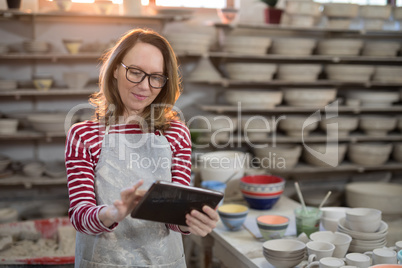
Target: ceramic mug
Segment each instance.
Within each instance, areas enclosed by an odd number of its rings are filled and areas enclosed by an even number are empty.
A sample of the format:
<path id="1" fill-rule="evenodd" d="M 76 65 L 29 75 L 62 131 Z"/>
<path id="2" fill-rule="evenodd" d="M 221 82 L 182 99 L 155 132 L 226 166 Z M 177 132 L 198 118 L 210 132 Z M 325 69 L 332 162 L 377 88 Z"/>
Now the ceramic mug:
<path id="1" fill-rule="evenodd" d="M 308 262 L 310 263 L 314 261 L 318 261 L 325 257 L 332 257 L 334 250 L 335 250 L 335 246 L 331 243 L 323 241 L 311 241 L 306 244 L 306 245 L 309 257 L 308 258 Z"/>
<path id="2" fill-rule="evenodd" d="M 373 265 L 382 264 L 397 264 L 397 254 L 395 251 L 385 248 L 378 248 L 371 251 L 365 252 L 364 254 L 371 257 Z"/>
<path id="3" fill-rule="evenodd" d="M 348 253 L 350 254 L 346 254 L 345 259 L 346 264 L 350 266 L 355 266 L 359 268 L 367 268 L 371 265 L 371 261 L 370 257 L 364 254 L 360 253 Z"/>
<path id="4" fill-rule="evenodd" d="M 333 257 L 325 257 L 317 261 L 312 262 L 306 267 L 308 268 L 312 267 L 317 266 L 321 268 L 337 268 L 341 267 L 345 265 L 345 262 L 341 259 Z"/>
<path id="5" fill-rule="evenodd" d="M 310 238 L 314 241 L 323 241 L 331 243 L 335 246 L 335 249 L 332 256 L 338 258 L 344 258 L 349 248 L 352 238 L 350 235 L 338 232 L 324 231 L 320 231 L 314 233 L 310 235 Z"/>

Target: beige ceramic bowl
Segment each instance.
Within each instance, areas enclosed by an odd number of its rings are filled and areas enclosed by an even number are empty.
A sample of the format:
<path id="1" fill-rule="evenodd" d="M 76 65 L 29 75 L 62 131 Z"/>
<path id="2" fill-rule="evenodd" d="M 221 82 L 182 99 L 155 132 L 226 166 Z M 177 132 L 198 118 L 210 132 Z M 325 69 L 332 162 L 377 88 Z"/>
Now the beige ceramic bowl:
<path id="1" fill-rule="evenodd" d="M 308 144 L 310 145 L 305 144 L 304 147 L 302 157 L 305 162 L 314 166 L 325 167 L 336 167 L 344 160 L 347 148 L 347 144 Z"/>
<path id="2" fill-rule="evenodd" d="M 323 107 L 328 104 L 336 98 L 337 91 L 336 89 L 320 88 L 315 89 L 293 88 L 284 88 L 284 99 L 287 104 L 291 106 L 302 107 L 315 107 L 319 108 Z"/>
<path id="3" fill-rule="evenodd" d="M 310 82 L 315 81 L 318 79 L 318 75 L 321 73 L 322 69 L 322 65 L 318 64 L 280 64 L 278 67 L 277 75 L 277 79 L 279 80 L 305 82 Z"/>
<path id="4" fill-rule="evenodd" d="M 288 116 L 287 115 L 285 119 L 279 121 L 279 129 L 285 132 L 289 136 L 293 137 L 297 137 L 308 136 L 309 135 L 311 131 L 315 130 L 318 126 L 318 120 L 315 119 L 317 118 L 311 117 L 312 118 L 299 115 L 291 115 L 293 116 Z"/>
<path id="5" fill-rule="evenodd" d="M 17 89 L 17 81 L 15 80 L 0 80 L 0 91 L 1 91 L 5 90 L 3 91 L 13 90 Z"/>
<path id="6" fill-rule="evenodd" d="M 56 7 L 59 11 L 69 11 L 71 9 L 72 1 L 70 0 L 55 0 L 53 1 Z"/>
<path id="7" fill-rule="evenodd" d="M 5 207 L 7 208 L 0 208 L 0 223 L 4 223 L 17 222 L 19 217 L 18 210 L 10 207 Z"/>
<path id="8" fill-rule="evenodd" d="M 321 55 L 345 56 L 355 56 L 360 54 L 360 51 L 363 46 L 363 40 L 353 39 L 324 39 L 326 40 L 321 40 L 318 42 L 317 49 L 317 53 Z"/>
<path id="9" fill-rule="evenodd" d="M 386 136 L 388 132 L 394 130 L 397 124 L 397 118 L 395 117 L 376 115 L 362 115 L 364 116 L 360 116 L 360 119 L 359 128 L 363 130 L 368 136 Z"/>
<path id="10" fill-rule="evenodd" d="M 374 73 L 373 80 L 375 81 L 392 83 L 402 83 L 402 78 L 400 74 L 402 73 L 402 67 L 398 66 L 377 66 Z"/>
<path id="11" fill-rule="evenodd" d="M 358 16 L 359 10 L 359 6 L 358 4 L 340 3 L 326 3 L 325 5 L 324 3 L 324 8 L 323 13 L 328 17 L 341 17 L 354 18 Z"/>
<path id="12" fill-rule="evenodd" d="M 330 80 L 340 81 L 347 82 L 366 82 L 370 81 L 371 77 L 373 74 L 375 69 L 374 66 L 364 65 L 341 64 L 330 64 L 325 66 L 324 70 Z"/>
<path id="13" fill-rule="evenodd" d="M 41 132 L 66 132 L 71 125 L 71 124 L 76 122 L 78 116 L 74 116 L 71 118 L 67 118 L 67 115 L 63 113 L 57 113 L 49 114 L 51 113 L 47 113 L 45 114 L 40 114 L 32 115 L 27 117 L 28 120 L 31 124 L 34 129 Z M 65 127 L 65 123 L 66 119 L 68 124 L 66 130 Z"/>
<path id="14" fill-rule="evenodd" d="M 218 71 L 213 65 L 208 57 L 201 57 L 197 65 L 189 75 L 187 79 L 186 80 L 194 82 L 203 82 L 207 81 L 212 82 L 217 82 L 222 81 L 222 79 L 221 75 Z"/>
<path id="15" fill-rule="evenodd" d="M 340 137 L 344 137 L 348 136 L 350 132 L 356 130 L 358 127 L 359 121 L 359 117 L 357 116 L 339 116 L 333 118 L 325 119 L 325 118 L 320 121 L 320 128 L 325 131 L 326 131 L 327 135 L 332 136 L 336 134 Z"/>
<path id="16" fill-rule="evenodd" d="M 272 39 L 267 37 L 252 36 L 236 35 L 230 35 L 225 38 L 223 49 L 226 51 L 232 53 L 248 54 L 257 55 L 262 55 L 266 54 L 268 49 L 272 43 Z"/>
<path id="17" fill-rule="evenodd" d="M 348 18 L 344 18 L 340 17 L 342 18 L 329 18 L 326 23 L 325 26 L 330 29 L 349 29 L 352 22 L 352 20 Z"/>
<path id="18" fill-rule="evenodd" d="M 18 121 L 17 119 L 7 119 L 4 118 L 0 119 L 0 135 L 9 135 L 17 133 Z"/>
<path id="19" fill-rule="evenodd" d="M 44 166 L 45 165 L 41 162 L 31 162 L 24 165 L 23 166 L 22 170 L 25 175 L 29 177 L 41 177 L 45 169 Z"/>
<path id="20" fill-rule="evenodd" d="M 311 55 L 313 50 L 315 47 L 317 42 L 315 39 L 309 38 L 277 38 L 273 40 L 273 44 L 272 44 L 270 53 L 274 54 L 283 55 L 295 55 L 304 56 Z"/>
<path id="21" fill-rule="evenodd" d="M 254 148 L 254 152 L 256 156 L 260 161 L 262 167 L 266 169 L 278 170 L 283 169 L 288 169 L 292 168 L 296 166 L 299 160 L 303 148 L 299 145 L 278 145 L 274 147 L 272 146 L 261 148 Z"/>
<path id="22" fill-rule="evenodd" d="M 29 41 L 23 42 L 23 47 L 26 52 L 31 53 L 45 53 L 49 51 L 50 47 L 49 43 L 43 41 L 35 40 L 31 40 L 33 41 Z"/>
<path id="23" fill-rule="evenodd" d="M 226 101 L 232 105 L 236 106 L 240 104 L 244 108 L 254 108 L 269 109 L 273 108 L 278 105 L 282 102 L 283 93 L 280 91 L 272 91 L 242 90 L 226 90 L 224 94 Z"/>
<path id="24" fill-rule="evenodd" d="M 69 54 L 75 54 L 79 53 L 80 49 L 82 45 L 83 41 L 82 39 L 63 39 L 63 43 L 65 47 Z"/>
<path id="25" fill-rule="evenodd" d="M 365 42 L 365 44 L 363 48 L 362 55 L 366 56 L 389 57 L 395 57 L 400 49 L 401 48 L 401 44 L 397 42 L 387 41 L 372 41 L 370 42 Z"/>
<path id="26" fill-rule="evenodd" d="M 392 6 L 390 5 L 361 5 L 360 8 L 360 17 L 368 19 L 381 19 L 385 20 L 389 19 L 390 16 L 392 11 Z"/>
<path id="27" fill-rule="evenodd" d="M 63 79 L 66 84 L 67 84 L 68 88 L 77 90 L 81 89 L 85 87 L 89 80 L 89 73 L 87 72 L 67 72 L 63 73 Z"/>
<path id="28" fill-rule="evenodd" d="M 234 80 L 264 82 L 271 81 L 277 69 L 277 64 L 255 63 L 226 63 L 226 69 L 230 78 Z"/>
<path id="29" fill-rule="evenodd" d="M 53 77 L 50 75 L 35 75 L 33 78 L 33 83 L 35 88 L 39 91 L 48 91 L 51 87 L 53 83 Z"/>
<path id="30" fill-rule="evenodd" d="M 387 107 L 391 106 L 393 102 L 398 102 L 400 98 L 400 94 L 398 92 L 392 91 L 385 91 L 381 90 L 376 92 L 367 90 L 363 90 L 361 91 L 352 91 L 347 93 L 347 98 L 350 99 L 355 99 L 360 101 L 361 106 L 368 107 Z"/>
<path id="31" fill-rule="evenodd" d="M 355 143 L 349 145 L 348 156 L 349 160 L 356 164 L 366 166 L 374 166 L 383 165 L 389 159 L 392 149 L 392 143 L 370 142 L 365 142 L 363 143 Z"/>

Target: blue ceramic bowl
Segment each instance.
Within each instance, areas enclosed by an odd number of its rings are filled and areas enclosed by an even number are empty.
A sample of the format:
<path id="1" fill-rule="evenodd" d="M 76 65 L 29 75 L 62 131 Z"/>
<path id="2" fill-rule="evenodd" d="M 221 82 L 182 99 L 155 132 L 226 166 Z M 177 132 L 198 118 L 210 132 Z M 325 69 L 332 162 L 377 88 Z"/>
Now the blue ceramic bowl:
<path id="1" fill-rule="evenodd" d="M 237 204 L 222 204 L 218 209 L 218 213 L 223 224 L 227 229 L 231 231 L 235 231 L 239 230 L 242 226 L 247 216 L 249 211 L 248 207 L 243 205 Z"/>
<path id="2" fill-rule="evenodd" d="M 279 199 L 281 194 L 269 197 L 262 197 L 250 196 L 243 194 L 244 199 L 245 199 L 251 208 L 261 210 L 265 210 L 270 209 L 276 204 Z"/>

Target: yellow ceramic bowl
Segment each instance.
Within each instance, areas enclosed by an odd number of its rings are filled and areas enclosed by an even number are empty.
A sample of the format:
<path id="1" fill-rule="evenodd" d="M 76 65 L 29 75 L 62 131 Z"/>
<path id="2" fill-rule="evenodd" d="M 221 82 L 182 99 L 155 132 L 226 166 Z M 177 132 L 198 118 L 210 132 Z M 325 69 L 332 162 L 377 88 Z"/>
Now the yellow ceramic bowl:
<path id="1" fill-rule="evenodd" d="M 248 207 L 243 205 L 237 204 L 223 204 L 225 205 L 221 205 L 218 209 L 218 213 L 223 224 L 228 230 L 232 231 L 236 231 L 240 229 L 244 222 L 246 218 L 249 211 Z"/>

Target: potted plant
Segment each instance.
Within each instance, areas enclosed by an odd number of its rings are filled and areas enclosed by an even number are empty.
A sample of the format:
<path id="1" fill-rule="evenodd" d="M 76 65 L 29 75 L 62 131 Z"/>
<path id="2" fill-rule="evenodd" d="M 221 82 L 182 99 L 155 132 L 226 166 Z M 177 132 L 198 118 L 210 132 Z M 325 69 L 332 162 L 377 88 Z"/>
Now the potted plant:
<path id="1" fill-rule="evenodd" d="M 269 24 L 279 24 L 280 22 L 281 17 L 282 13 L 283 10 L 275 8 L 276 4 L 277 4 L 278 0 L 259 0 L 262 2 L 266 4 L 267 6 L 265 10 L 265 22 Z"/>

